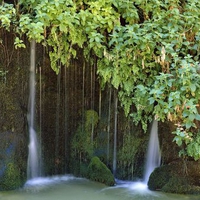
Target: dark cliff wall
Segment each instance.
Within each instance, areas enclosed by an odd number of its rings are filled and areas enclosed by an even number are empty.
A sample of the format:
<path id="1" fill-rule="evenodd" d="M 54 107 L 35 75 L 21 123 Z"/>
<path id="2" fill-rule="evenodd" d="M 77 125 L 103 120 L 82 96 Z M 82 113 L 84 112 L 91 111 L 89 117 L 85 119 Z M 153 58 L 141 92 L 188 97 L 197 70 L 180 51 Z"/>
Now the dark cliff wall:
<path id="1" fill-rule="evenodd" d="M 14 49 L 13 42 L 13 38 L 12 34 L 4 31 L 0 30 L 0 35 L 3 40 L 0 46 L 0 114 L 0 155 L 1 159 L 0 168 L 0 189 L 10 189 L 21 186 L 24 182 L 26 178 L 27 143 L 28 139 L 27 126 L 27 104 L 28 100 L 29 66 L 29 54 L 28 49 L 24 49 L 18 50 Z"/>

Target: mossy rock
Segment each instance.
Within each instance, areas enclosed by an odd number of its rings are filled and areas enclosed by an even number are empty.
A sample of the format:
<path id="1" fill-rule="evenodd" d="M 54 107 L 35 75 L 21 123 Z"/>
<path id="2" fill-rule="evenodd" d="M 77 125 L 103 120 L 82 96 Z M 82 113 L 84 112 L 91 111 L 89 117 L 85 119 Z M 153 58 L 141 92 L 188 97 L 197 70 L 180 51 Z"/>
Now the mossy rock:
<path id="1" fill-rule="evenodd" d="M 159 190 L 164 192 L 182 194 L 200 194 L 200 188 L 196 183 L 194 178 L 188 174 L 187 177 L 184 171 L 183 163 L 181 162 L 174 162 L 176 163 L 172 163 L 169 165 L 162 166 L 155 169 L 150 176 L 148 183 L 148 186 L 150 190 Z"/>
<path id="2" fill-rule="evenodd" d="M 187 177 L 183 177 L 176 176 L 172 177 L 171 177 L 167 183 L 167 185 L 166 183 L 162 189 L 163 192 L 175 193 L 182 194 L 187 194 L 192 193 L 193 189 L 192 184 L 191 186 L 190 182 Z"/>
<path id="3" fill-rule="evenodd" d="M 95 156 L 95 157 L 92 158 L 90 163 L 88 167 L 88 177 L 90 180 L 99 182 L 109 186 L 111 186 L 115 185 L 115 181 L 114 177 L 112 173 L 108 167 L 102 162 L 101 162 L 99 158 Z"/>
<path id="4" fill-rule="evenodd" d="M 5 174 L 3 176 L 1 180 L 0 186 L 1 190 L 12 190 L 20 187 L 24 184 L 24 180 L 21 179 L 20 171 L 14 163 L 11 162 L 6 165 L 6 167 Z"/>
<path id="5" fill-rule="evenodd" d="M 165 184 L 169 181 L 172 176 L 172 171 L 171 166 L 165 165 L 166 166 L 162 166 L 155 169 L 151 174 L 149 178 L 148 184 L 148 188 L 151 190 L 161 190 Z"/>

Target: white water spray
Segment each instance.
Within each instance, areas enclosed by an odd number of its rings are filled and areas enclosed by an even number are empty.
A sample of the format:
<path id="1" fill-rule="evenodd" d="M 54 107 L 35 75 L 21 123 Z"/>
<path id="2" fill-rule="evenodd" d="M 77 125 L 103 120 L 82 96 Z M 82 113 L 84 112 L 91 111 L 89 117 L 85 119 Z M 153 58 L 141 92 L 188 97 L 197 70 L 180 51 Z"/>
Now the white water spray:
<path id="1" fill-rule="evenodd" d="M 154 119 L 151 130 L 149 143 L 148 145 L 147 158 L 145 170 L 144 179 L 144 183 L 147 184 L 150 175 L 156 167 L 160 166 L 161 157 L 159 144 L 158 133 L 158 121 Z"/>
<path id="2" fill-rule="evenodd" d="M 28 179 L 30 179 L 38 177 L 41 175 L 40 172 L 41 167 L 40 169 L 39 151 L 39 147 L 37 137 L 37 135 L 34 129 L 35 109 L 35 41 L 31 41 L 30 64 L 30 89 L 29 100 L 30 102 L 28 122 L 29 122 L 29 138 L 30 142 L 28 148 L 29 146 L 28 162 L 27 169 Z"/>

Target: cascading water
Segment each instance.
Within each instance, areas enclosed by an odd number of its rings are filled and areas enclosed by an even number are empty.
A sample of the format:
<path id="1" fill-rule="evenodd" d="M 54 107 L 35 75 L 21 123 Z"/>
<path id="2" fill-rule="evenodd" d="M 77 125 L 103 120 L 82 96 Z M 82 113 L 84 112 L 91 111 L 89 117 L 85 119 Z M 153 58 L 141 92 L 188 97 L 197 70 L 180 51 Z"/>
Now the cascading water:
<path id="1" fill-rule="evenodd" d="M 154 119 L 151 130 L 149 143 L 148 146 L 147 157 L 145 170 L 144 179 L 144 183 L 147 184 L 150 174 L 152 173 L 154 169 L 160 165 L 161 157 L 159 144 L 158 133 L 158 121 Z"/>
<path id="2" fill-rule="evenodd" d="M 40 165 L 41 163 L 39 157 L 39 148 L 36 131 L 34 129 L 35 109 L 35 47 L 36 45 L 34 39 L 31 43 L 30 62 L 30 86 L 29 103 L 30 103 L 28 119 L 29 125 L 29 138 L 30 142 L 28 148 L 29 146 L 28 162 L 27 169 L 28 179 L 30 179 L 38 177 L 41 175 L 41 169 Z"/>
<path id="3" fill-rule="evenodd" d="M 119 187 L 127 187 L 131 189 L 132 191 L 141 192 L 145 194 L 146 194 L 149 192 L 147 185 L 150 175 L 153 171 L 154 169 L 160 165 L 161 157 L 159 144 L 158 135 L 158 121 L 156 120 L 154 120 L 151 128 L 150 137 L 147 152 L 147 157 L 144 175 L 144 179 L 141 183 L 141 181 L 135 182 L 128 182 L 126 181 L 119 185 L 121 186 Z"/>

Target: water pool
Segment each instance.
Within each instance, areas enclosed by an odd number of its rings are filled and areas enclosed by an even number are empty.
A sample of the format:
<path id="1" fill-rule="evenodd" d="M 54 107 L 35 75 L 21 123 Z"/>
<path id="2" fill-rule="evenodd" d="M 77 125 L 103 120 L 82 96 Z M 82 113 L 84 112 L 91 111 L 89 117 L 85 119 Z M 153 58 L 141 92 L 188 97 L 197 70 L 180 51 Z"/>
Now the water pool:
<path id="1" fill-rule="evenodd" d="M 38 178 L 27 182 L 23 188 L 14 191 L 10 191 L 0 192 L 0 200 L 199 200 L 200 196 L 184 195 L 168 194 L 166 193 L 149 191 L 143 183 L 139 182 L 119 182 L 116 186 L 112 187 L 106 187 L 105 185 L 87 180 L 88 179 L 79 178 L 69 175 L 64 176 L 57 176 L 42 178 Z"/>

